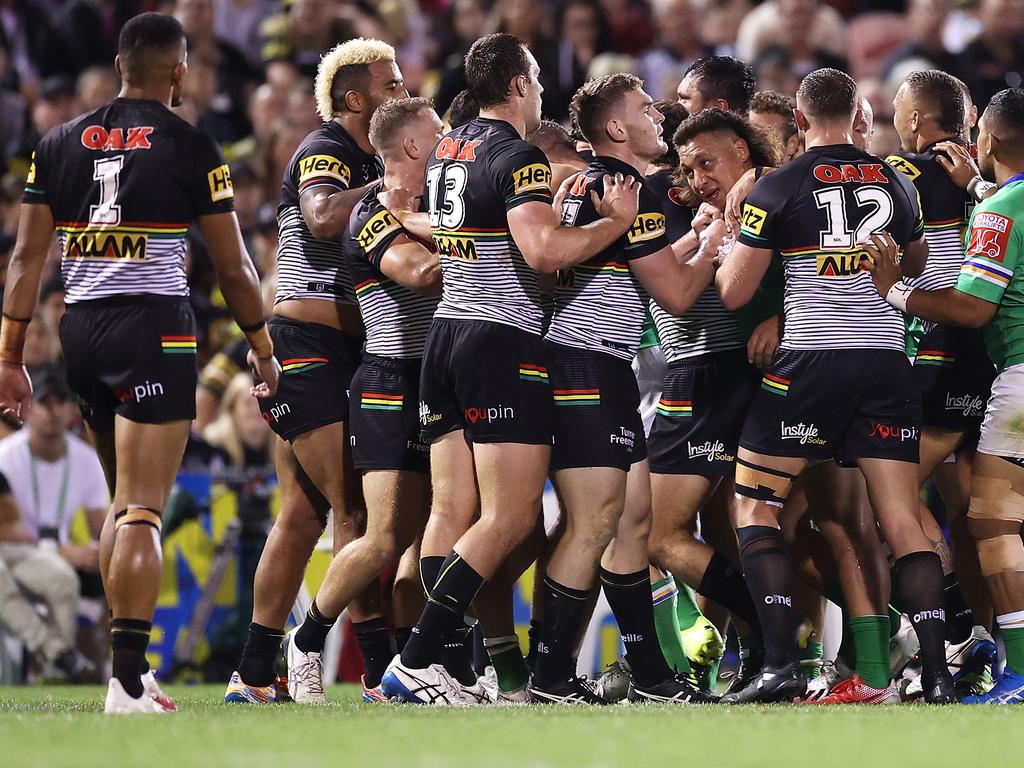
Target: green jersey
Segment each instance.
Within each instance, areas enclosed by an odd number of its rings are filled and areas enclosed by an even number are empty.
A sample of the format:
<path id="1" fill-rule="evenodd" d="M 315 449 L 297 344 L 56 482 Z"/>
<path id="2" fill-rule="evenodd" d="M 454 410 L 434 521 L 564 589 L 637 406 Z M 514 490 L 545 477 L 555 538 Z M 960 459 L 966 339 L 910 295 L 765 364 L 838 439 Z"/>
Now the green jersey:
<path id="1" fill-rule="evenodd" d="M 649 308 L 648 308 L 645 314 L 644 324 L 642 329 L 642 333 L 639 350 L 643 350 L 660 345 L 660 341 L 656 327 Z"/>
<path id="2" fill-rule="evenodd" d="M 974 208 L 965 242 L 965 256 L 956 284 L 956 289 L 997 305 L 996 313 L 984 329 L 988 353 L 1000 372 L 1011 366 L 1024 363 L 1024 177 L 1018 176 L 1002 187 L 997 193 Z"/>

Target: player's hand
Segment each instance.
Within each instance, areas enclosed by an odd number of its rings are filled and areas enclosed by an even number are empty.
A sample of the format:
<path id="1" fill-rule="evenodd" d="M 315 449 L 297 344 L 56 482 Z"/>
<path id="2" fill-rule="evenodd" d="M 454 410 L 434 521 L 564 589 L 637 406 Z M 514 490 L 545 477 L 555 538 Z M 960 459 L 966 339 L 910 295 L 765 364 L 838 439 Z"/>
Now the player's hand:
<path id="1" fill-rule="evenodd" d="M 971 180 L 980 174 L 978 167 L 967 149 L 960 144 L 950 141 L 938 142 L 934 147 L 936 151 L 936 160 L 950 176 L 956 185 L 966 190 Z"/>
<path id="2" fill-rule="evenodd" d="M 722 219 L 722 212 L 708 203 L 702 203 L 698 209 L 691 223 L 691 227 L 695 234 L 700 235 L 703 230 L 714 221 Z"/>
<path id="3" fill-rule="evenodd" d="M 24 365 L 8 362 L 0 362 L 0 419 L 15 427 L 20 427 L 26 418 L 31 404 L 32 388 L 30 380 Z"/>
<path id="4" fill-rule="evenodd" d="M 254 351 L 250 349 L 247 355 L 247 361 L 254 374 L 254 386 L 250 388 L 250 394 L 258 398 L 263 398 L 273 396 L 277 390 L 279 379 L 282 373 L 281 366 L 275 355 L 265 358 L 260 358 L 256 356 Z"/>
<path id="5" fill-rule="evenodd" d="M 377 198 L 381 205 L 394 215 L 400 212 L 416 212 L 420 209 L 421 192 L 400 187 L 396 187 L 378 192 Z"/>
<path id="6" fill-rule="evenodd" d="M 631 176 L 624 176 L 620 173 L 616 173 L 614 177 L 607 174 L 604 178 L 604 194 L 599 197 L 595 191 L 591 191 L 591 198 L 596 210 L 600 216 L 618 221 L 627 227 L 632 225 L 638 213 L 640 184 Z"/>
<path id="7" fill-rule="evenodd" d="M 781 340 L 781 314 L 776 314 L 761 322 L 754 330 L 748 342 L 747 347 L 748 362 L 762 369 L 768 368 L 772 362 Z"/>
<path id="8" fill-rule="evenodd" d="M 561 182 L 555 194 L 552 202 L 552 206 L 556 214 L 561 218 L 563 203 L 570 190 L 580 174 L 578 173 L 573 173 Z"/>
<path id="9" fill-rule="evenodd" d="M 742 219 L 742 208 L 745 200 L 756 182 L 756 169 L 750 169 L 742 175 L 729 192 L 726 198 L 725 209 L 725 220 L 731 233 L 735 234 L 739 232 Z"/>
<path id="10" fill-rule="evenodd" d="M 866 253 L 866 258 L 862 259 L 860 266 L 862 270 L 869 272 L 876 289 L 883 299 L 887 296 L 889 289 L 903 277 L 899 265 L 900 248 L 888 232 L 883 232 L 871 235 L 869 241 L 860 244 Z"/>

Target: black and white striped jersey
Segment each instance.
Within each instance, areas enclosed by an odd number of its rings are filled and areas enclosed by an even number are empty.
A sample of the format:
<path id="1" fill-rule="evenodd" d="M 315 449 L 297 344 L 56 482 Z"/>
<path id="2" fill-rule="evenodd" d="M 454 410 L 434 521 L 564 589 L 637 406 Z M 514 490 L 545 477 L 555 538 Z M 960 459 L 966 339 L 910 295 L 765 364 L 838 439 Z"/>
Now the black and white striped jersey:
<path id="1" fill-rule="evenodd" d="M 117 98 L 112 102 L 53 129 L 41 141 L 34 155 L 23 198 L 26 204 L 48 204 L 54 219 L 62 256 L 61 265 L 67 304 L 122 295 L 189 296 L 184 263 L 187 229 L 200 216 L 233 211 L 233 190 L 229 171 L 216 144 L 157 101 Z"/>
<path id="2" fill-rule="evenodd" d="M 573 347 L 605 353 L 630 362 L 638 351 L 649 297 L 639 280 L 632 273 L 629 262 L 653 254 L 670 245 L 666 232 L 665 216 L 659 199 L 641 182 L 638 214 L 631 228 L 600 254 L 559 274 L 552 320 L 546 335 L 547 340 Z M 639 179 L 644 179 L 634 168 L 615 158 L 599 155 L 577 179 L 563 203 L 562 223 L 571 226 L 583 226 L 600 218 L 591 199 L 591 192 L 603 195 L 603 176 L 619 173 Z"/>
<path id="3" fill-rule="evenodd" d="M 387 251 L 400 235 L 408 235 L 399 223 L 377 200 L 378 189 L 374 186 L 354 207 L 343 243 L 354 283 L 355 292 L 366 331 L 366 351 L 383 357 L 414 358 L 422 356 L 428 330 L 439 298 L 421 295 L 388 278 L 380 269 L 381 262 Z"/>
<path id="4" fill-rule="evenodd" d="M 670 363 L 711 353 L 744 348 L 746 341 L 734 314 L 724 307 L 714 285 L 710 285 L 700 295 L 694 304 L 683 316 L 677 317 L 666 312 L 654 301 L 650 301 L 650 310 L 658 332 L 661 347 L 666 359 Z"/>
<path id="5" fill-rule="evenodd" d="M 908 178 L 877 157 L 846 144 L 816 147 L 756 183 L 745 203 L 739 241 L 752 247 L 773 249 L 783 256 L 785 281 L 785 327 L 781 346 L 785 349 L 841 349 L 864 348 L 904 350 L 904 326 L 902 314 L 878 295 L 868 274 L 859 268 L 865 252 L 857 245 L 873 233 L 888 231 L 902 248 L 923 236 L 923 226 L 917 192 Z"/>
<path id="6" fill-rule="evenodd" d="M 514 326 L 534 335 L 542 334 L 543 311 L 536 273 L 525 261 L 509 230 L 507 212 L 524 203 L 538 201 L 551 204 L 551 169 L 543 151 L 523 140 L 509 122 L 479 117 L 443 136 L 426 163 L 426 198 L 433 236 L 442 264 L 443 292 L 435 316 L 444 319 L 489 321 Z"/>
<path id="7" fill-rule="evenodd" d="M 313 237 L 302 215 L 299 199 L 303 192 L 318 187 L 340 190 L 362 187 L 382 176 L 382 166 L 379 158 L 363 151 L 347 131 L 335 121 L 329 121 L 306 136 L 292 157 L 285 171 L 282 188 L 282 201 L 278 211 L 279 241 L 277 256 L 278 267 L 275 303 L 291 299 L 315 299 L 352 304 L 356 303 L 352 281 L 342 250 L 341 240 L 323 240 Z"/>

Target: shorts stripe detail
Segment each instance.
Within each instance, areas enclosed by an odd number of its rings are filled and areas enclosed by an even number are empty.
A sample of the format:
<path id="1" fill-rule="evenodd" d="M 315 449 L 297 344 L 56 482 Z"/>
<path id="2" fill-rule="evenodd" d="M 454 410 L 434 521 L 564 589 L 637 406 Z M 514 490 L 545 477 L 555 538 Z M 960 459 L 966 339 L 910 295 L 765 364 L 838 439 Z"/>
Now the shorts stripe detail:
<path id="1" fill-rule="evenodd" d="M 957 355 L 939 350 L 919 350 L 915 359 L 915 364 L 939 366 L 950 366 L 956 364 L 956 356 Z"/>
<path id="2" fill-rule="evenodd" d="M 692 401 L 688 400 L 669 400 L 661 397 L 657 406 L 656 410 L 659 415 L 670 417 L 691 417 L 693 413 Z"/>
<path id="3" fill-rule="evenodd" d="M 316 357 L 312 358 L 298 358 L 282 360 L 282 370 L 287 375 L 292 375 L 305 372 L 322 366 L 329 362 L 328 358 Z"/>
<path id="4" fill-rule="evenodd" d="M 554 404 L 557 406 L 593 406 L 600 405 L 600 389 L 553 389 Z"/>
<path id="5" fill-rule="evenodd" d="M 765 374 L 762 379 L 761 388 L 774 394 L 782 396 L 787 395 L 791 384 L 790 380 L 771 374 Z"/>
<path id="6" fill-rule="evenodd" d="M 361 396 L 361 408 L 368 410 L 378 410 L 401 411 L 404 403 L 404 395 L 400 394 L 396 395 L 390 394 L 363 392 Z"/>
<path id="7" fill-rule="evenodd" d="M 160 336 L 162 351 L 166 354 L 195 354 L 197 350 L 197 341 L 195 336 Z"/>
<path id="8" fill-rule="evenodd" d="M 534 364 L 519 363 L 519 375 L 521 380 L 548 382 L 549 376 L 546 367 Z"/>

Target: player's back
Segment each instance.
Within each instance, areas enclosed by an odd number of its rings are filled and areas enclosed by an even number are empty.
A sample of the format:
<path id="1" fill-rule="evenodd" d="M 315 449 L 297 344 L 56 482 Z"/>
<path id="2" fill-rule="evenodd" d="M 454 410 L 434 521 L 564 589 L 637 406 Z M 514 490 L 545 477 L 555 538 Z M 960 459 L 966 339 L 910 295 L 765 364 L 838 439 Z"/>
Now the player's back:
<path id="1" fill-rule="evenodd" d="M 229 170 L 213 142 L 157 101 L 120 98 L 55 129 L 40 142 L 26 185 L 26 201 L 48 203 L 54 217 L 62 256 L 62 268 L 67 303 L 134 294 L 187 296 L 189 291 L 184 265 L 187 228 L 201 215 L 233 211 L 233 191 Z"/>
<path id="2" fill-rule="evenodd" d="M 525 261 L 509 230 L 507 211 L 523 203 L 538 201 L 550 204 L 550 168 L 542 151 L 524 141 L 509 123 L 499 120 L 478 118 L 444 136 L 433 151 L 426 165 L 426 195 L 431 227 L 442 265 L 443 293 L 435 317 L 448 319 L 489 321 L 514 326 L 537 335 L 541 334 L 543 315 L 536 274 Z"/>
<path id="3" fill-rule="evenodd" d="M 746 200 L 740 240 L 750 246 L 775 249 L 783 256 L 785 275 L 785 328 L 782 346 L 789 349 L 833 349 L 866 348 L 904 350 L 904 326 L 902 316 L 878 295 L 868 274 L 859 269 L 864 252 L 859 246 L 870 234 L 888 231 L 902 248 L 923 235 L 916 192 L 909 180 L 879 158 L 846 144 L 810 148 L 805 154 L 760 181 Z"/>

